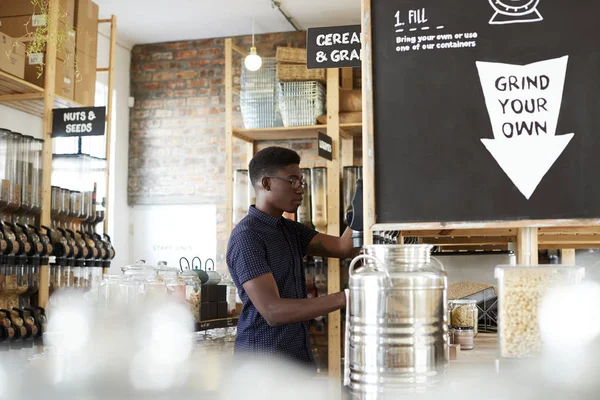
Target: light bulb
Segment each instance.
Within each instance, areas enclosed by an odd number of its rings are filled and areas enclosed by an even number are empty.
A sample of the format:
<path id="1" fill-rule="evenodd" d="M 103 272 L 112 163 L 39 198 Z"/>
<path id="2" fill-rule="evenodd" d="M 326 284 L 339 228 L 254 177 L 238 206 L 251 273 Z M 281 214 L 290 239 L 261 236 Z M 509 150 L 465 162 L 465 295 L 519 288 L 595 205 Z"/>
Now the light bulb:
<path id="1" fill-rule="evenodd" d="M 262 64 L 262 60 L 260 56 L 258 55 L 256 51 L 256 47 L 252 46 L 254 47 L 251 47 L 250 54 L 246 56 L 245 61 L 244 59 L 244 64 L 247 69 L 251 71 L 256 71 L 260 68 Z"/>

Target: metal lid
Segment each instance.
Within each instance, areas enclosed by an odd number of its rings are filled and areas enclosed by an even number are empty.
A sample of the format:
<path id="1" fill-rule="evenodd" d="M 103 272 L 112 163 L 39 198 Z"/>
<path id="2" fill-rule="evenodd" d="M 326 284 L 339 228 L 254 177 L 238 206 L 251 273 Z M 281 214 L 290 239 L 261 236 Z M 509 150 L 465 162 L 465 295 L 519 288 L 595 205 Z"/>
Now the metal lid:
<path id="1" fill-rule="evenodd" d="M 449 300 L 449 303 L 456 304 L 475 304 L 478 302 L 475 300 L 461 299 L 463 300 Z"/>

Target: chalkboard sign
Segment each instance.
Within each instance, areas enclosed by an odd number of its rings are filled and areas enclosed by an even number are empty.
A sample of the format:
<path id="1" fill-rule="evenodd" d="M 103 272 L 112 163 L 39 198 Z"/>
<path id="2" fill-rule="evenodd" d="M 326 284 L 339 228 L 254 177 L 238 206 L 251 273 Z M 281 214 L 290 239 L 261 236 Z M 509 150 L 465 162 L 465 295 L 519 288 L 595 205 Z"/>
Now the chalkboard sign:
<path id="1" fill-rule="evenodd" d="M 377 223 L 430 222 L 592 218 L 600 217 L 600 48 L 597 43 L 600 33 L 600 4 L 591 0 L 445 0 L 372 0 L 372 24 L 376 213 Z"/>
<path id="2" fill-rule="evenodd" d="M 309 28 L 307 32 L 307 69 L 324 68 L 361 67 L 361 25 L 344 26 L 315 28 Z"/>
<path id="3" fill-rule="evenodd" d="M 104 135 L 105 131 L 106 107 L 85 107 L 81 108 L 75 108 L 53 109 L 53 116 L 52 137 L 92 136 L 100 136 Z"/>

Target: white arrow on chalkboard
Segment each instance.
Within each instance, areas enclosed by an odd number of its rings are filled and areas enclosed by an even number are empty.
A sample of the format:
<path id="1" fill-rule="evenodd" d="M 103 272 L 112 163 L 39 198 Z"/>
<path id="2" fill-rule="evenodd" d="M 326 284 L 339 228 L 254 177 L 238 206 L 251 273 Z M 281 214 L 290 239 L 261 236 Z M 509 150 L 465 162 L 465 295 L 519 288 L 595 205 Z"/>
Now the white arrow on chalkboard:
<path id="1" fill-rule="evenodd" d="M 555 135 L 562 100 L 568 56 L 539 62 L 522 66 L 518 65 L 486 62 L 476 62 L 488 112 L 490 116 L 494 139 L 480 139 L 484 145 L 507 175 L 523 195 L 529 200 L 541 181 L 572 139 L 574 134 Z"/>

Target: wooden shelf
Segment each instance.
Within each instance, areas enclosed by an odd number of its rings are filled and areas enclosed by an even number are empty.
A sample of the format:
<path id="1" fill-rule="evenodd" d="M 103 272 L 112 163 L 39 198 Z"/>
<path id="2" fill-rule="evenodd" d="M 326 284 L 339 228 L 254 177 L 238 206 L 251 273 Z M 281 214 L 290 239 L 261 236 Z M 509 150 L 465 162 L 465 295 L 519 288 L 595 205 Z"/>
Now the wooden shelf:
<path id="1" fill-rule="evenodd" d="M 313 125 L 311 126 L 285 127 L 250 129 L 233 129 L 233 136 L 240 139 L 248 142 L 268 140 L 312 139 L 317 137 L 319 131 L 327 134 L 327 125 Z M 340 130 L 343 136 L 360 136 L 362 133 L 362 123 L 348 123 L 346 124 L 340 124 Z"/>
<path id="2" fill-rule="evenodd" d="M 344 123 L 340 124 L 340 130 L 344 133 L 348 135 L 354 137 L 363 135 L 362 134 L 362 124 L 363 123 L 360 122 L 356 123 Z"/>
<path id="3" fill-rule="evenodd" d="M 301 139 L 305 139 L 316 138 L 318 131 L 327 132 L 327 125 L 315 125 L 313 126 L 283 127 L 250 129 L 233 129 L 233 135 L 238 138 L 250 142 L 264 140 L 278 140 Z"/>
<path id="4" fill-rule="evenodd" d="M 2 71 L 0 71 L 0 104 L 31 114 L 40 117 L 44 116 L 44 89 Z M 62 108 L 81 107 L 83 106 L 73 101 L 60 96 L 55 96 L 55 101 L 54 108 Z"/>

